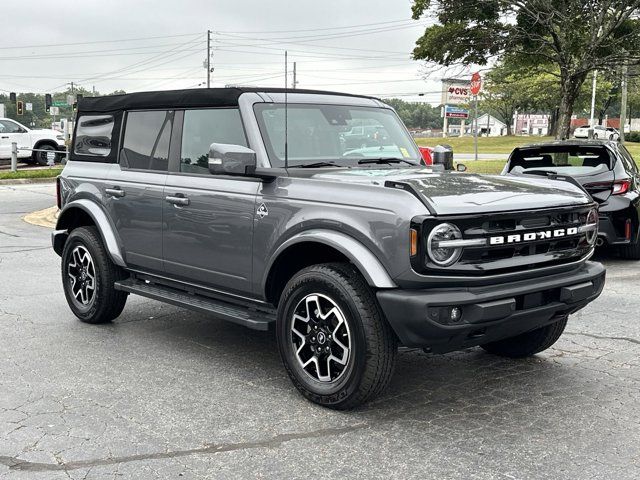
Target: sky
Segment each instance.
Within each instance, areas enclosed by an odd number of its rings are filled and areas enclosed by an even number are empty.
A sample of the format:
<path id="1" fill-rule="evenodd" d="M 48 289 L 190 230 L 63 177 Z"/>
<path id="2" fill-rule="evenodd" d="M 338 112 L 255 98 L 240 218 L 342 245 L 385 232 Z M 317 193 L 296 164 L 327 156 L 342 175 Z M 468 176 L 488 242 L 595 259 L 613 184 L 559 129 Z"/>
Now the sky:
<path id="1" fill-rule="evenodd" d="M 424 64 L 411 59 L 411 52 L 429 20 L 411 20 L 411 0 L 353 0 L 344 1 L 226 0 L 91 0 L 58 2 L 30 0 L 19 2 L 2 2 L 3 24 L 0 45 L 0 91 L 49 93 L 65 90 L 70 82 L 105 93 L 121 90 L 128 92 L 203 87 L 206 80 L 206 32 L 211 29 L 212 61 L 212 87 L 228 85 L 284 86 L 284 51 L 288 49 L 289 67 L 288 83 L 291 87 L 293 61 L 296 65 L 298 88 L 313 88 L 440 103 L 440 76 L 424 76 Z"/>

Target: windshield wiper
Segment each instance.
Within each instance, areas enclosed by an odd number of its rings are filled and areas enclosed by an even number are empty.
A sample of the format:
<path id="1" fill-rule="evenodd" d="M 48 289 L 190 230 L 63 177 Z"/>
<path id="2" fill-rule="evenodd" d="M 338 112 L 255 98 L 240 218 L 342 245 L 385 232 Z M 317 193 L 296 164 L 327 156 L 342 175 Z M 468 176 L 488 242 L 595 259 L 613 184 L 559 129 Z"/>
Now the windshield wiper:
<path id="1" fill-rule="evenodd" d="M 407 160 L 401 159 L 394 157 L 382 157 L 378 158 L 368 158 L 359 160 L 357 164 L 394 164 L 403 162 L 412 165 L 416 165 L 415 163 Z"/>
<path id="2" fill-rule="evenodd" d="M 316 162 L 314 163 L 304 164 L 290 165 L 287 167 L 292 168 L 310 168 L 331 167 L 342 167 L 334 162 Z"/>

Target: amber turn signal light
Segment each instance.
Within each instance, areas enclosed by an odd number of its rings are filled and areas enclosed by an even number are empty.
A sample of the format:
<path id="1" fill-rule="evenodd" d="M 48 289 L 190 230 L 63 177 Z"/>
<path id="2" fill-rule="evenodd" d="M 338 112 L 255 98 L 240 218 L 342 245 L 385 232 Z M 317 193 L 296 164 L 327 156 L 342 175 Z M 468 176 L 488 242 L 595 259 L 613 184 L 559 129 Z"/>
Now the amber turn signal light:
<path id="1" fill-rule="evenodd" d="M 416 256 L 418 252 L 418 232 L 414 229 L 410 229 L 410 256 Z"/>

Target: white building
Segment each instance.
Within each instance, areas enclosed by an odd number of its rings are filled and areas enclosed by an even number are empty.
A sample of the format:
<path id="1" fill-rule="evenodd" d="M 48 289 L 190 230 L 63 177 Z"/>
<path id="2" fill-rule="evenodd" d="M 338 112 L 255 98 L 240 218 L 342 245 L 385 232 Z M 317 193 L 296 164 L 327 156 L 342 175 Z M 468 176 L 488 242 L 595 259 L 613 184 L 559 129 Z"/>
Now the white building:
<path id="1" fill-rule="evenodd" d="M 499 136 L 503 136 L 507 134 L 507 125 L 493 116 L 489 116 L 484 114 L 478 118 L 478 132 L 480 136 L 487 136 L 487 131 L 489 131 L 489 136 L 495 137 Z M 448 125 L 448 134 L 451 136 L 460 136 L 462 128 L 464 126 L 464 135 L 470 136 L 474 135 L 474 123 L 473 118 L 469 118 L 461 125 Z"/>
<path id="2" fill-rule="evenodd" d="M 513 121 L 513 133 L 516 135 L 537 135 L 546 136 L 549 132 L 549 116 L 544 114 L 521 114 L 515 113 Z"/>

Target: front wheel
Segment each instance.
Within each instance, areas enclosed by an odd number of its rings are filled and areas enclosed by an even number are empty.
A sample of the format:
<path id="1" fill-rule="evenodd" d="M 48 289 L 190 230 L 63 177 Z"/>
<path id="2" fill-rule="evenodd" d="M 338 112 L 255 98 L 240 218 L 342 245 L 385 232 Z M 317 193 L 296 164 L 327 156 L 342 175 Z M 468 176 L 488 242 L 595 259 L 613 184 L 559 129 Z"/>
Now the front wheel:
<path id="1" fill-rule="evenodd" d="M 93 324 L 106 323 L 118 317 L 124 308 L 127 298 L 127 293 L 114 289 L 114 282 L 124 276 L 122 270 L 111 261 L 101 239 L 96 227 L 80 227 L 72 231 L 65 243 L 62 255 L 62 278 L 64 291 L 68 304 L 72 311 L 81 321 Z"/>
<path id="2" fill-rule="evenodd" d="M 519 358 L 528 357 L 545 350 L 552 346 L 559 338 L 562 334 L 567 323 L 568 317 L 564 316 L 559 320 L 551 324 L 517 336 L 482 345 L 483 349 L 490 353 L 511 358 Z"/>
<path id="3" fill-rule="evenodd" d="M 394 333 L 386 321 L 370 288 L 356 269 L 350 265 L 335 263 L 316 265 L 303 269 L 288 282 L 279 304 L 277 324 L 277 336 L 280 353 L 287 372 L 297 389 L 309 400 L 324 406 L 336 409 L 350 409 L 362 404 L 384 390 L 391 378 L 397 354 L 397 341 Z"/>

